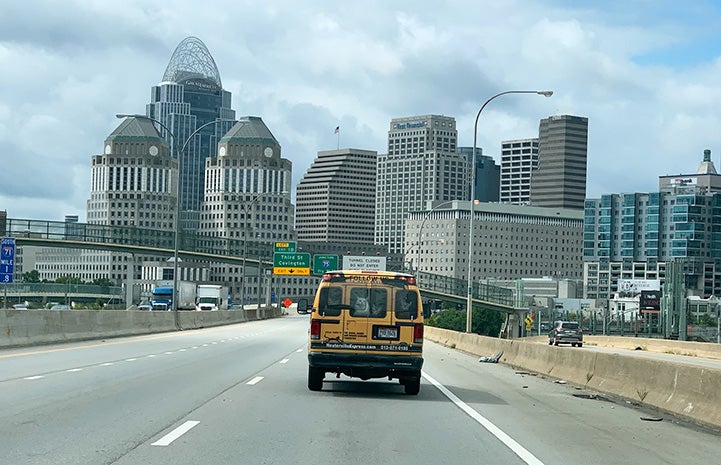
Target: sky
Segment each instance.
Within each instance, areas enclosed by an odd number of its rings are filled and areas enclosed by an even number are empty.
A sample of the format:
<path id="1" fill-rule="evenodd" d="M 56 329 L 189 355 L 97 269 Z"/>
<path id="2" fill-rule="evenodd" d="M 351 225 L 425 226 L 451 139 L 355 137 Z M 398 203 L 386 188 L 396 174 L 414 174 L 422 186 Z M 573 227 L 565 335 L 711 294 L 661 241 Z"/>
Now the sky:
<path id="1" fill-rule="evenodd" d="M 4 1 L 0 18 L 0 207 L 11 218 L 63 220 L 66 215 L 78 215 L 83 222 L 90 193 L 91 156 L 102 154 L 103 142 L 122 121 L 114 116 L 119 113 L 145 113 L 152 86 L 159 84 L 176 46 L 189 35 L 201 39 L 213 56 L 237 116 L 260 116 L 282 146 L 281 156 L 292 161 L 294 188 L 320 151 L 351 147 L 385 153 L 390 119 L 435 113 L 456 118 L 459 146 L 472 146 L 476 128 L 479 148 L 499 162 L 502 140 L 538 137 L 539 119 L 564 113 L 589 118 L 587 197 L 597 198 L 604 194 L 658 191 L 658 176 L 695 173 L 707 148 L 717 168 L 721 171 L 721 0 L 676 1 L 672 0 L 446 0 L 442 2 L 394 0 L 334 1 L 320 0 L 146 1 L 138 0 Z M 507 90 L 553 90 L 552 98 L 531 94 L 509 94 L 494 99 L 483 110 L 474 129 L 475 118 L 486 99 Z"/>

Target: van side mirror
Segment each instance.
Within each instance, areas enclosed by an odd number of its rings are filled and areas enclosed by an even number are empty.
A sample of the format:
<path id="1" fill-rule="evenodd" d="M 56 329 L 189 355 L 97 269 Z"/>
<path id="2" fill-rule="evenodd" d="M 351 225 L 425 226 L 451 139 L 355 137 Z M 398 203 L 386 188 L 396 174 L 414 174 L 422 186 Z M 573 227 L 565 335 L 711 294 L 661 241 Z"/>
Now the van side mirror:
<path id="1" fill-rule="evenodd" d="M 308 300 L 306 299 L 298 299 L 297 304 L 297 313 L 300 314 L 307 314 L 308 312 Z"/>

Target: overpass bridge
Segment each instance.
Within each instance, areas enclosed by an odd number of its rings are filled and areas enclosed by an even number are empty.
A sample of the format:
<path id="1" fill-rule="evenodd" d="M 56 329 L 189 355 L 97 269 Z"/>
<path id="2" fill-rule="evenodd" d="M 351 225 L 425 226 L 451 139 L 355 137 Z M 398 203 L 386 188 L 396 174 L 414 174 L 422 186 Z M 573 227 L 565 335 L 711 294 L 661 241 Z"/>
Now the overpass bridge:
<path id="1" fill-rule="evenodd" d="M 5 225 L 0 224 L 0 236 L 15 237 L 17 245 L 103 250 L 131 254 L 173 257 L 175 253 L 175 232 L 123 226 L 112 226 L 70 222 L 7 218 Z M 177 253 L 180 258 L 225 263 L 240 264 L 244 262 L 272 266 L 274 242 L 248 241 L 246 245 L 242 239 L 215 237 L 182 232 L 178 233 Z M 465 304 L 467 300 L 468 281 L 424 272 L 418 272 L 416 277 L 423 296 Z M 513 290 L 481 283 L 473 283 L 472 295 L 474 306 L 499 311 L 508 314 L 528 309 L 513 308 L 515 300 Z M 313 253 L 314 242 L 305 242 L 302 251 Z"/>

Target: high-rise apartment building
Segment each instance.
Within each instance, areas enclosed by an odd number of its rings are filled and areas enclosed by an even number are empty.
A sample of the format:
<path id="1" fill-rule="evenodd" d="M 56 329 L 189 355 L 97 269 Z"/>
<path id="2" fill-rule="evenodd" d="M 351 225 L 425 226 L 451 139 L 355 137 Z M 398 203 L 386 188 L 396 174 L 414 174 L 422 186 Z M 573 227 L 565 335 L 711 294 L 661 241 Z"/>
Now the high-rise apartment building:
<path id="1" fill-rule="evenodd" d="M 529 139 L 509 140 L 501 142 L 500 193 L 499 191 L 500 202 L 521 205 L 530 205 L 531 174 L 538 167 L 538 149 L 539 141 L 537 137 Z"/>
<path id="2" fill-rule="evenodd" d="M 299 240 L 318 242 L 342 242 L 374 244 L 375 220 L 376 168 L 377 152 L 349 148 L 336 150 L 320 151 L 312 164 L 296 187 L 296 232 Z"/>
<path id="3" fill-rule="evenodd" d="M 618 291 L 618 279 L 664 279 L 667 262 L 678 258 L 688 259 L 696 263 L 685 274 L 685 283 L 690 292 L 706 297 L 721 293 L 721 233 L 718 229 L 721 213 L 721 175 L 717 174 L 710 159 L 710 151 L 705 151 L 704 159 L 696 174 L 659 177 L 660 192 L 644 193 L 608 194 L 596 199 L 585 199 L 583 255 L 585 296 L 589 298 L 607 298 Z"/>
<path id="4" fill-rule="evenodd" d="M 218 143 L 224 134 L 234 125 L 234 121 L 224 121 L 209 125 L 202 129 L 189 140 L 190 136 L 205 124 L 222 119 L 235 120 L 235 111 L 231 109 L 231 93 L 223 89 L 220 74 L 213 58 L 201 40 L 194 37 L 188 37 L 177 46 L 164 73 L 161 83 L 151 89 L 151 101 L 146 107 L 146 115 L 160 121 L 173 132 L 171 136 L 162 126 L 157 128 L 170 146 L 172 157 L 177 158 L 182 155 L 181 166 L 181 228 L 193 230 L 197 227 L 200 205 L 204 198 L 204 173 L 206 157 L 216 157 Z"/>
<path id="5" fill-rule="evenodd" d="M 568 115 L 555 115 L 541 120 L 539 127 L 538 166 L 533 172 L 531 178 L 531 204 L 535 206 L 556 207 L 583 210 L 586 193 L 587 152 L 588 128 L 588 118 Z"/>
<path id="6" fill-rule="evenodd" d="M 498 202 L 500 198 L 499 196 L 500 188 L 500 167 L 492 157 L 483 155 L 482 148 L 477 147 L 476 152 L 475 173 L 473 177 L 475 183 L 474 192 L 475 200 L 482 202 Z M 457 152 L 466 156 L 468 160 L 469 166 L 472 166 L 473 147 L 458 147 Z M 470 191 L 466 198 L 470 199 Z"/>
<path id="7" fill-rule="evenodd" d="M 467 156 L 457 153 L 457 134 L 455 118 L 436 115 L 426 115 L 395 119 L 391 121 L 388 136 L 388 154 L 378 155 L 377 174 L 375 244 L 387 245 L 389 253 L 403 253 L 405 220 L 409 212 L 423 210 L 428 201 L 442 201 L 468 199 L 470 172 Z"/>

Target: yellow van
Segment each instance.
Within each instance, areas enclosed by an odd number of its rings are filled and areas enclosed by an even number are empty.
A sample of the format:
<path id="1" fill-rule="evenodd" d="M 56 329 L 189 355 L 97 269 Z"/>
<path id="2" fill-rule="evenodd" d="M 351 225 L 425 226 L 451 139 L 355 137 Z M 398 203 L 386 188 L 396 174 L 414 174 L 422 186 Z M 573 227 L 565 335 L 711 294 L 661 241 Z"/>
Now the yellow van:
<path id="1" fill-rule="evenodd" d="M 381 271 L 338 270 L 325 273 L 316 293 L 311 311 L 309 337 L 309 351 L 308 388 L 313 391 L 321 391 L 326 373 L 336 373 L 338 378 L 343 374 L 365 380 L 375 378 L 398 379 L 403 386 L 406 394 L 415 395 L 419 392 L 423 359 L 422 354 L 424 330 L 423 309 L 420 293 L 414 277 L 409 274 Z M 308 304 L 298 302 L 302 307 Z"/>

